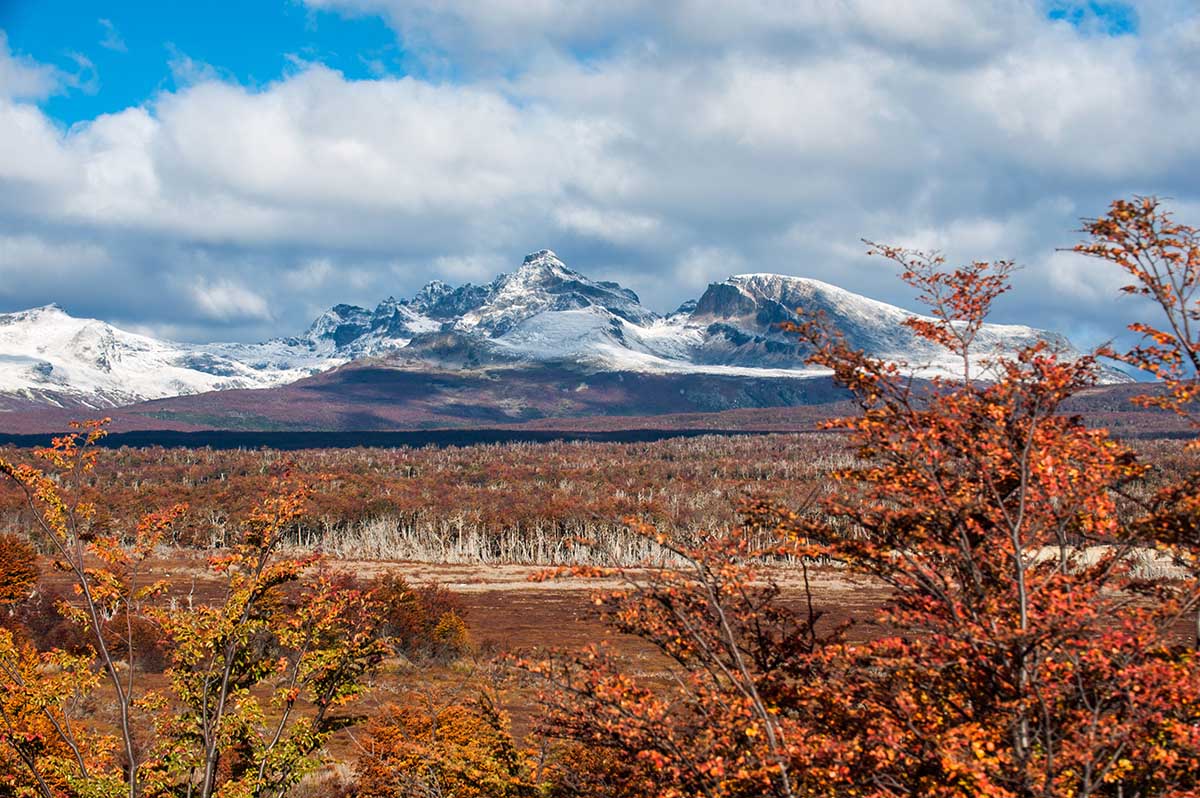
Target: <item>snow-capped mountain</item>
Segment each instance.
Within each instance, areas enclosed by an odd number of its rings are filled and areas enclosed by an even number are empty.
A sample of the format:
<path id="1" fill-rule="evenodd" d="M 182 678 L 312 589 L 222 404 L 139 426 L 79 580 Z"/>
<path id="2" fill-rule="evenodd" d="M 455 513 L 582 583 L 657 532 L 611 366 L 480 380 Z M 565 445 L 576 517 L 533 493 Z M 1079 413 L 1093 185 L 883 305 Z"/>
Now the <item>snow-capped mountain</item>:
<path id="1" fill-rule="evenodd" d="M 289 383 L 346 361 L 314 357 L 306 351 L 277 342 L 262 344 L 178 344 L 124 331 L 98 320 L 73 318 L 57 305 L 0 315 L 0 395 L 7 399 L 6 405 L 43 404 L 62 406 L 113 407 L 149 399 L 235 388 L 262 388 Z"/>
<path id="2" fill-rule="evenodd" d="M 623 372 L 765 378 L 802 378 L 828 373 L 805 365 L 805 349 L 776 325 L 819 310 L 855 345 L 878 357 L 910 363 L 919 377 L 956 373 L 956 363 L 902 324 L 912 313 L 816 280 L 772 274 L 741 274 L 710 285 L 701 297 L 663 317 L 644 307 L 635 293 L 612 282 L 595 281 L 567 267 L 551 250 L 541 250 L 526 257 L 519 268 L 486 284 L 452 287 L 435 280 L 408 299 L 387 298 L 374 309 L 342 304 L 331 307 L 301 335 L 257 344 L 179 344 L 122 331 L 100 321 L 73 318 L 55 305 L 0 316 L 0 396 L 15 402 L 105 407 L 164 397 L 237 388 L 261 388 L 280 385 L 366 357 L 457 368 L 528 362 L 565 366 L 583 372 Z M 986 325 L 978 341 L 977 358 L 1003 357 L 1037 340 L 1046 340 L 1066 353 L 1073 352 L 1064 337 L 1025 326 Z"/>
<path id="3" fill-rule="evenodd" d="M 486 286 L 468 284 L 454 289 L 439 280 L 429 283 L 410 299 L 388 298 L 373 310 L 349 305 L 336 305 L 317 319 L 304 335 L 291 341 L 295 345 L 309 345 L 313 351 L 331 354 L 358 356 L 379 355 L 409 346 L 417 337 L 434 333 L 464 335 L 482 339 L 499 339 L 537 315 L 591 309 L 634 324 L 650 324 L 658 316 L 641 305 L 636 294 L 614 283 L 593 281 L 566 267 L 551 250 L 543 250 L 528 255 L 520 267 L 512 273 L 501 275 Z"/>
<path id="4" fill-rule="evenodd" d="M 808 316 L 820 313 L 845 336 L 850 345 L 882 359 L 909 363 L 919 376 L 957 376 L 963 367 L 960 360 L 904 325 L 906 318 L 929 318 L 880 301 L 874 300 L 818 280 L 765 273 L 736 275 L 720 283 L 710 285 L 684 323 L 689 326 L 704 328 L 704 339 L 692 358 L 701 362 L 734 363 L 758 366 L 771 364 L 788 367 L 804 360 L 805 351 L 793 335 L 780 331 L 779 323 L 798 320 L 797 308 Z M 1059 352 L 1076 354 L 1064 336 L 1022 325 L 985 324 L 975 341 L 975 361 L 1005 356 L 1042 340 Z"/>

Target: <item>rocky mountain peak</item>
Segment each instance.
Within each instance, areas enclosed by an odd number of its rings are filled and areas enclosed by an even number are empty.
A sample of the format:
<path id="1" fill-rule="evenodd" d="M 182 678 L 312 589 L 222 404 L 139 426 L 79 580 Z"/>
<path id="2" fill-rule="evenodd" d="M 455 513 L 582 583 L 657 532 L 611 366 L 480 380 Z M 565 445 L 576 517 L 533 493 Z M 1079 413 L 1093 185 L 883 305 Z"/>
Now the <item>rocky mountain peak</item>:
<path id="1" fill-rule="evenodd" d="M 512 272 L 498 276 L 490 285 L 478 305 L 460 317 L 455 324 L 455 329 L 495 337 L 502 336 L 523 322 L 539 314 L 593 308 L 618 318 L 637 323 L 649 323 L 658 317 L 653 312 L 643 307 L 635 293 L 612 282 L 595 281 L 566 266 L 551 249 L 542 249 L 527 255 L 519 268 Z"/>
<path id="2" fill-rule="evenodd" d="M 7 324 L 38 320 L 50 317 L 56 317 L 62 319 L 72 319 L 58 303 L 50 303 L 45 305 L 15 312 L 0 314 L 0 324 Z"/>
<path id="3" fill-rule="evenodd" d="M 410 304 L 422 309 L 430 307 L 454 291 L 450 286 L 440 280 L 432 280 L 427 283 L 409 300 Z"/>
<path id="4" fill-rule="evenodd" d="M 558 264 L 561 268 L 563 265 L 553 250 L 547 249 L 540 249 L 525 256 L 523 260 L 523 265 L 552 262 Z"/>
<path id="5" fill-rule="evenodd" d="M 302 336 L 252 344 L 178 344 L 122 331 L 100 321 L 72 318 L 56 304 L 0 315 L 0 400 L 109 406 L 145 399 L 206 391 L 278 385 L 361 358 L 398 356 L 407 361 L 476 368 L 485 363 L 518 361 L 550 363 L 591 373 L 599 371 L 803 377 L 820 373 L 806 364 L 807 352 L 795 336 L 782 332 L 778 323 L 795 319 L 797 309 L 822 313 L 854 345 L 881 359 L 910 363 L 918 375 L 953 374 L 958 365 L 903 324 L 911 312 L 817 280 L 766 273 L 739 274 L 710 285 L 698 300 L 686 302 L 664 318 L 642 306 L 636 294 L 614 282 L 592 279 L 566 266 L 552 250 L 542 249 L 528 254 L 516 269 L 483 285 L 451 286 L 435 279 L 409 299 L 388 298 L 373 309 L 338 303 L 320 315 Z M 1008 356 L 1037 341 L 1050 341 L 1070 353 L 1066 339 L 1028 327 L 988 324 L 978 338 L 980 357 Z"/>
<path id="6" fill-rule="evenodd" d="M 543 249 L 526 255 L 521 264 L 515 271 L 498 276 L 493 285 L 502 290 L 509 286 L 541 286 L 550 288 L 564 281 L 591 281 L 582 275 L 566 266 L 551 249 Z"/>

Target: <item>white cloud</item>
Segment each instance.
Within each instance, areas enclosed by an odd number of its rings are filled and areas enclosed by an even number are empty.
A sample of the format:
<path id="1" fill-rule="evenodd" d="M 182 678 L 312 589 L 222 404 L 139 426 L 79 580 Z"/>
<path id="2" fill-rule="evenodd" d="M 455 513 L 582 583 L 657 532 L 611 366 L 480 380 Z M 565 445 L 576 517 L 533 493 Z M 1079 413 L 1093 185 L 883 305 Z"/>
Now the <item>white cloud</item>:
<path id="1" fill-rule="evenodd" d="M 485 283 L 489 281 L 499 273 L 509 268 L 509 263 L 503 258 L 493 254 L 463 254 L 465 255 L 438 256 L 433 259 L 432 275 L 446 281 Z M 421 274 L 426 272 L 422 264 L 411 265 L 398 264 L 393 266 L 393 273 L 402 277 L 414 273 Z"/>
<path id="2" fill-rule="evenodd" d="M 809 3 L 592 0 L 474 3 L 463 0 L 326 0 L 309 4 L 385 15 L 435 76 L 352 80 L 319 64 L 300 63 L 274 83 L 253 89 L 238 85 L 218 68 L 172 55 L 178 89 L 64 131 L 29 101 L 56 91 L 62 76 L 0 48 L 0 233 L 98 249 L 164 299 L 197 325 L 239 322 L 238 335 L 288 334 L 305 326 L 311 307 L 409 293 L 430 278 L 484 282 L 531 250 L 549 245 L 584 271 L 625 281 L 658 308 L 668 310 L 715 278 L 747 269 L 803 273 L 906 304 L 911 292 L 863 255 L 859 237 L 940 247 L 954 258 L 1012 257 L 1027 263 L 1004 319 L 1037 323 L 1052 318 L 1078 327 L 1107 318 L 1099 299 L 1052 254 L 1075 240 L 1077 217 L 1102 212 L 1108 199 L 1134 191 L 1168 194 L 1184 206 L 1200 201 L 1200 18 L 1177 2 L 1139 3 L 1140 36 L 1108 39 L 1048 21 L 1035 0 L 815 0 Z M 144 293 L 123 291 L 116 280 L 104 300 L 128 317 Z M 8 301 L 50 301 L 32 289 L 18 288 Z M 249 268 L 263 273 L 251 292 L 241 281 Z M 455 66 L 456 81 L 438 80 L 439 64 Z"/>
<path id="3" fill-rule="evenodd" d="M 450 62 L 457 68 L 505 69 L 543 57 L 549 52 L 642 49 L 668 56 L 673 49 L 701 56 L 704 50 L 738 47 L 779 52 L 794 50 L 799 43 L 818 50 L 848 41 L 890 48 L 906 48 L 958 59 L 999 47 L 1008 37 L 1041 16 L 1035 0 L 812 0 L 788 3 L 777 0 L 658 0 L 492 0 L 486 4 L 468 0 L 304 0 L 309 7 L 362 14 L 383 14 L 395 27 L 407 49 L 425 57 L 431 68 Z"/>
<path id="4" fill-rule="evenodd" d="M 167 48 L 170 55 L 167 63 L 172 79 L 178 87 L 186 87 L 199 83 L 220 81 L 222 77 L 219 71 L 210 64 L 196 60 L 181 51 L 173 44 L 168 44 Z"/>
<path id="5" fill-rule="evenodd" d="M 60 84 L 60 78 L 56 70 L 52 67 L 40 64 L 27 57 L 14 54 L 10 49 L 5 31 L 0 28 L 0 98 L 34 100 L 45 98 L 56 91 Z"/>
<path id="6" fill-rule="evenodd" d="M 581 234 L 616 243 L 633 243 L 657 234 L 660 224 L 659 220 L 651 216 L 614 210 L 609 210 L 592 207 L 571 205 L 558 208 L 554 211 L 554 219 L 563 229 L 575 231 Z"/>
<path id="7" fill-rule="evenodd" d="M 335 274 L 336 266 L 330 258 L 316 258 L 286 272 L 283 277 L 290 287 L 298 291 L 308 292 L 325 286 Z"/>
<path id="8" fill-rule="evenodd" d="M 49 290 L 65 281 L 86 279 L 89 274 L 95 276 L 114 265 L 106 249 L 95 244 L 74 242 L 54 243 L 34 235 L 24 234 L 20 235 L 0 235 L 0 293 L 9 294 L 19 282 L 36 282 L 41 284 L 44 290 Z"/>
<path id="9" fill-rule="evenodd" d="M 738 253 L 717 247 L 693 247 L 684 253 L 674 266 L 673 271 L 675 277 L 685 285 L 695 288 L 699 288 L 711 282 L 720 280 L 733 274 L 746 273 L 749 268 L 743 256 Z"/>
<path id="10" fill-rule="evenodd" d="M 253 319 L 269 320 L 272 316 L 267 301 L 261 296 L 238 282 L 225 278 L 210 281 L 203 277 L 197 277 L 190 287 L 190 293 L 196 307 L 204 317 L 218 321 Z"/>

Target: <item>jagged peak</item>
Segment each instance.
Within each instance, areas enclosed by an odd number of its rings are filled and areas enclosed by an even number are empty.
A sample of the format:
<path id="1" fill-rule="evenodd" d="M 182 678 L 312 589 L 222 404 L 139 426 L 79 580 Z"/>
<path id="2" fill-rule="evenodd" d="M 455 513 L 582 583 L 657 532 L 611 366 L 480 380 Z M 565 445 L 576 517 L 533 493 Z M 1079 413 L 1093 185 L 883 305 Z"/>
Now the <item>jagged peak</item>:
<path id="1" fill-rule="evenodd" d="M 455 288 L 440 280 L 435 279 L 428 282 L 409 299 L 409 304 L 421 308 L 434 304 L 443 298 L 454 292 Z"/>
<path id="2" fill-rule="evenodd" d="M 523 265 L 528 264 L 545 261 L 553 261 L 561 264 L 562 262 L 553 250 L 544 248 L 526 255 L 523 261 Z"/>
<path id="3" fill-rule="evenodd" d="M 592 282 L 589 278 L 570 268 L 551 249 L 542 249 L 525 256 L 520 267 L 510 274 L 501 274 L 494 283 L 498 285 L 515 281 L 519 282 L 552 278 L 563 278 L 587 282 Z"/>
<path id="4" fill-rule="evenodd" d="M 343 317 L 359 313 L 366 312 L 366 308 L 359 306 L 346 303 L 340 303 L 331 307 L 324 315 L 329 315 L 331 314 Z"/>
<path id="5" fill-rule="evenodd" d="M 684 315 L 689 315 L 695 311 L 698 304 L 697 299 L 688 299 L 682 303 L 672 312 L 668 315 L 672 317 Z"/>

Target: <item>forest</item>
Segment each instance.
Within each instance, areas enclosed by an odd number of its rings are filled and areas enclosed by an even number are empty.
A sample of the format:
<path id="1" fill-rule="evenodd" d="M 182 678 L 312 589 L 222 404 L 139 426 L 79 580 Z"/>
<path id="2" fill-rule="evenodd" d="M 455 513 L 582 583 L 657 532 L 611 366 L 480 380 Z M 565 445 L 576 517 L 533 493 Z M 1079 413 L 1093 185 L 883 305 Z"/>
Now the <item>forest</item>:
<path id="1" fill-rule="evenodd" d="M 1154 198 L 1134 197 L 1087 221 L 1078 252 L 1119 273 L 1156 316 L 1131 328 L 1139 342 L 1068 360 L 1040 340 L 1010 359 L 979 363 L 972 347 L 994 301 L 1006 292 L 1014 265 L 1003 260 L 948 267 L 939 255 L 869 243 L 921 295 L 932 320 L 910 319 L 912 330 L 962 359 L 962 377 L 915 386 L 900 365 L 865 356 L 815 316 L 790 327 L 853 396 L 853 412 L 815 432 L 678 438 L 642 443 L 517 443 L 441 448 L 273 450 L 102 448 L 105 420 L 81 421 L 47 447 L 0 449 L 0 794 L 43 798 L 141 796 L 590 796 L 1184 796 L 1200 794 L 1200 451 L 1191 437 L 1124 436 L 1078 404 L 1098 383 L 1102 358 L 1123 363 L 1155 381 L 1130 392 L 1137 407 L 1194 430 L 1200 425 L 1200 230 L 1179 222 Z M 517 575 L 502 590 L 494 575 Z"/>

